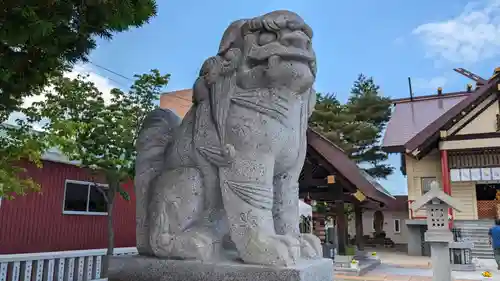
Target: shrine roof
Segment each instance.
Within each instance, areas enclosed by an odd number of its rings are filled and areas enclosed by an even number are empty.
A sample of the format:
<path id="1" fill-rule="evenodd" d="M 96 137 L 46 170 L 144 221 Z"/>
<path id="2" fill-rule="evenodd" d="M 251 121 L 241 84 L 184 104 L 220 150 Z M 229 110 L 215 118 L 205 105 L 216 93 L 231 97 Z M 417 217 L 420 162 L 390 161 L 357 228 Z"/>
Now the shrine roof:
<path id="1" fill-rule="evenodd" d="M 348 157 L 342 149 L 311 128 L 309 128 L 307 132 L 307 137 L 308 145 L 315 150 L 336 170 L 367 197 L 371 199 L 387 205 L 391 204 L 396 199 L 384 189 L 382 190 L 374 184 L 375 180 L 370 177 L 367 177 L 367 174 L 352 160 Z"/>

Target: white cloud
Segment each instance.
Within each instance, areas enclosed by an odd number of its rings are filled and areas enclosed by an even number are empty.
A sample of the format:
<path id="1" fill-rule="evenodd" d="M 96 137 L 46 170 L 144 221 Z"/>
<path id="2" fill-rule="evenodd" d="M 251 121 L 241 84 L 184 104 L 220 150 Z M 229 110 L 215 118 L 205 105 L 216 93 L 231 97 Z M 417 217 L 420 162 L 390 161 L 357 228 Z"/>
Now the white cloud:
<path id="1" fill-rule="evenodd" d="M 120 87 L 107 78 L 98 74 L 88 65 L 76 65 L 71 72 L 65 74 L 66 77 L 74 79 L 79 75 L 88 75 L 87 80 L 94 83 L 97 89 L 102 93 L 103 93 L 103 97 L 105 101 L 109 102 L 111 98 L 110 91 L 115 88 L 120 88 Z"/>
<path id="2" fill-rule="evenodd" d="M 416 78 L 412 80 L 412 85 L 415 89 L 428 90 L 432 90 L 437 91 L 438 86 L 439 87 L 443 87 L 447 84 L 448 80 L 446 77 L 441 76 L 437 76 L 429 79 L 421 78 Z"/>
<path id="3" fill-rule="evenodd" d="M 464 9 L 462 13 L 456 17 L 451 19 L 423 24 L 415 28 L 412 33 L 421 39 L 426 47 L 428 56 L 439 60 L 443 60 L 454 63 L 475 63 L 483 60 L 488 59 L 500 54 L 500 0 L 489 0 L 485 1 L 469 3 Z"/>
<path id="4" fill-rule="evenodd" d="M 83 64 L 79 64 L 75 65 L 71 72 L 65 73 L 65 77 L 74 79 L 79 75 L 83 75 L 87 76 L 87 80 L 94 83 L 94 84 L 99 91 L 103 93 L 104 100 L 109 102 L 111 98 L 110 91 L 114 88 L 118 88 L 120 87 L 107 78 L 96 73 L 94 69 L 89 65 Z M 32 103 L 41 101 L 45 98 L 44 95 L 38 95 L 25 98 L 23 105 L 23 107 L 29 107 Z M 6 122 L 10 124 L 15 124 L 16 120 L 25 118 L 24 114 L 19 112 L 15 112 L 10 115 L 8 120 Z M 41 129 L 41 124 L 34 124 L 34 129 Z"/>

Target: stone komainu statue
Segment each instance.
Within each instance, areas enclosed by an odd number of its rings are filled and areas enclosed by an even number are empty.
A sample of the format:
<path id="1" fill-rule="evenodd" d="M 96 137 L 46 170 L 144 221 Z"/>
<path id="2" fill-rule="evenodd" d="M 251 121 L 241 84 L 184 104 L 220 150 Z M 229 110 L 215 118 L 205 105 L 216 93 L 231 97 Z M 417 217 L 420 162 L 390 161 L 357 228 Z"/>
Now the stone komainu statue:
<path id="1" fill-rule="evenodd" d="M 298 177 L 305 159 L 307 122 L 315 103 L 315 93 L 312 88 L 316 73 L 316 58 L 311 44 L 312 30 L 297 14 L 287 11 L 276 11 L 248 20 L 239 20 L 231 24 L 224 33 L 217 55 L 206 60 L 193 87 L 193 106 L 182 121 L 169 110 L 157 109 L 146 118 L 138 139 L 135 183 L 137 202 L 137 247 L 140 254 L 168 258 L 216 260 L 235 252 L 246 263 L 283 266 L 293 265 L 300 258 L 310 259 L 322 257 L 321 243 L 315 235 L 299 233 L 298 190 Z"/>

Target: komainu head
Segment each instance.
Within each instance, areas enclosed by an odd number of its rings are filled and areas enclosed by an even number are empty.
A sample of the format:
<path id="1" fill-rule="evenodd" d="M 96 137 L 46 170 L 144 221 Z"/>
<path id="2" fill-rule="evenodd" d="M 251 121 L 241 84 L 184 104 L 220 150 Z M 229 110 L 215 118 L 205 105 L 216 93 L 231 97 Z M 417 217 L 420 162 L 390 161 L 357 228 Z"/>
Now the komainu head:
<path id="1" fill-rule="evenodd" d="M 218 72 L 223 75 L 236 74 L 236 84 L 243 89 L 272 88 L 285 88 L 293 92 L 302 93 L 311 88 L 316 76 L 316 59 L 312 44 L 312 30 L 299 15 L 289 11 L 275 11 L 252 19 L 235 21 L 226 29 L 220 44 L 218 55 L 223 61 L 221 68 Z"/>

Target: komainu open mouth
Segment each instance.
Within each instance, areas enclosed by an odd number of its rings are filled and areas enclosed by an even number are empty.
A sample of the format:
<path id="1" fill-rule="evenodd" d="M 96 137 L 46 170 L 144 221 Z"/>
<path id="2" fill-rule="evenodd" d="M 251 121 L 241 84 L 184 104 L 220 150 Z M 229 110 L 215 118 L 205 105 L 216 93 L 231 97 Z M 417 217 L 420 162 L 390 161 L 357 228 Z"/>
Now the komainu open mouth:
<path id="1" fill-rule="evenodd" d="M 272 43 L 262 46 L 258 46 L 254 45 L 249 52 L 248 56 L 251 60 L 263 62 L 267 61 L 271 56 L 277 56 L 284 60 L 293 60 L 297 61 L 310 62 L 315 61 L 315 55 L 310 51 L 291 46 L 284 46 L 278 43 Z"/>

